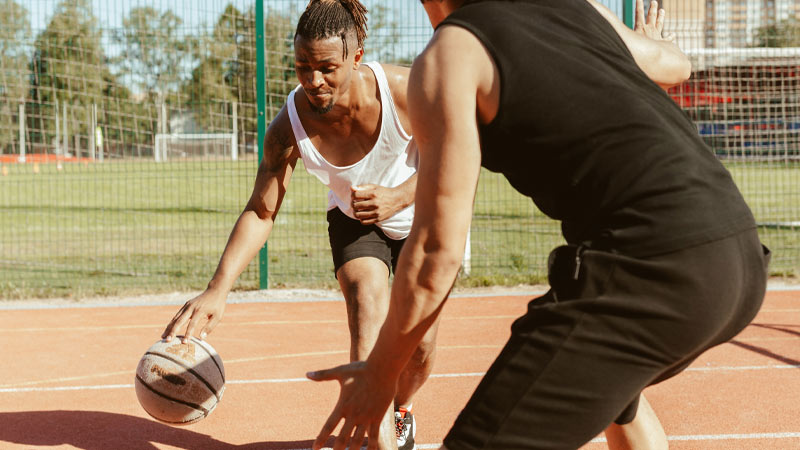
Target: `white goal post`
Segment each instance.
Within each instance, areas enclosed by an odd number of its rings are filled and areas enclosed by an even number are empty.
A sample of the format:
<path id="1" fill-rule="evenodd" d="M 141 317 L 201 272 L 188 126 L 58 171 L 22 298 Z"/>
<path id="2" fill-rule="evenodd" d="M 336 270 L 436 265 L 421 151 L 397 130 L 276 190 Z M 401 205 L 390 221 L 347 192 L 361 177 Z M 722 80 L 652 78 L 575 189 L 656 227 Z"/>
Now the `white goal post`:
<path id="1" fill-rule="evenodd" d="M 236 133 L 207 133 L 203 134 L 156 134 L 153 154 L 156 162 L 163 162 L 176 159 L 203 158 L 215 157 L 220 158 L 229 158 L 233 161 L 238 160 L 238 139 Z"/>

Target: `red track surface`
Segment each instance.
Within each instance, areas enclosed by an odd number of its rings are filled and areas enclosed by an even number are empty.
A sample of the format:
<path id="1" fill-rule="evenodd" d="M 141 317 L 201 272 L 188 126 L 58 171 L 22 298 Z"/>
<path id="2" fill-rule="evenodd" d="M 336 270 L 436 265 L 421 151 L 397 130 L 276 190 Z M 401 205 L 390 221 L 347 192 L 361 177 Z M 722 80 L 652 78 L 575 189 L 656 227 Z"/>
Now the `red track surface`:
<path id="1" fill-rule="evenodd" d="M 228 381 L 223 400 L 213 414 L 196 424 L 178 429 L 151 420 L 137 403 L 132 381 L 139 357 L 158 337 L 177 306 L 151 306 L 13 310 L 0 312 L 0 342 L 4 363 L 0 365 L 0 449 L 71 448 L 91 450 L 114 449 L 308 449 L 338 396 L 338 384 L 304 381 L 304 372 L 344 363 L 348 356 L 348 335 L 343 302 L 310 302 L 229 304 L 223 322 L 208 339 L 224 359 Z M 800 344 L 800 291 L 770 292 L 756 321 L 733 341 L 709 351 L 681 375 L 645 392 L 660 417 L 674 449 L 800 449 Z M 416 396 L 414 409 L 418 420 L 418 449 L 438 448 L 446 431 L 485 371 L 507 338 L 510 322 L 524 311 L 528 297 L 452 298 L 445 308 L 440 332 L 439 353 L 433 376 Z M 585 449 L 605 449 L 603 442 L 592 442 Z"/>

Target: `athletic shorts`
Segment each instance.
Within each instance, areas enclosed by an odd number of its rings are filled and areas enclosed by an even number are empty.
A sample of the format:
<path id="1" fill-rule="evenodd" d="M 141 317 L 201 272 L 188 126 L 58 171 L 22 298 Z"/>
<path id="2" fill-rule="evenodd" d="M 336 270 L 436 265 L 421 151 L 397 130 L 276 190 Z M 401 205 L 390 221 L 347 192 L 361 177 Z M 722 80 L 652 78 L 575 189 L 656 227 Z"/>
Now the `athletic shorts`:
<path id="1" fill-rule="evenodd" d="M 614 421 L 623 424 L 634 419 L 640 393 L 647 387 L 678 374 L 705 350 L 731 339 L 751 322 L 761 306 L 766 288 L 769 251 L 761 245 L 754 229 L 721 240 L 654 257 L 636 258 L 580 246 L 562 246 L 553 251 L 549 263 L 550 292 L 529 302 L 527 313 L 513 323 L 509 340 L 485 376 L 444 440 L 448 449 L 576 449 L 592 439 Z"/>
<path id="2" fill-rule="evenodd" d="M 334 265 L 334 273 L 338 272 L 339 268 L 347 262 L 360 257 L 374 257 L 384 262 L 392 274 L 396 268 L 397 260 L 405 240 L 395 240 L 387 237 L 377 225 L 363 225 L 357 220 L 346 215 L 338 208 L 333 208 L 327 212 L 328 230 L 330 243 Z"/>

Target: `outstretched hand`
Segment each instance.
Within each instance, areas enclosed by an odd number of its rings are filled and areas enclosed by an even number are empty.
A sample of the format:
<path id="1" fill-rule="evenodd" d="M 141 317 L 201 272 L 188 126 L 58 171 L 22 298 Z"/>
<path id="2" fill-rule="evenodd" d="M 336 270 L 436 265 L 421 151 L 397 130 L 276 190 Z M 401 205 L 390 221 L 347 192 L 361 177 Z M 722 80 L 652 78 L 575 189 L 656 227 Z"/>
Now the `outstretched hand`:
<path id="1" fill-rule="evenodd" d="M 308 378 L 315 381 L 337 380 L 340 384 L 340 396 L 332 412 L 323 426 L 312 447 L 315 450 L 322 448 L 339 423 L 344 419 L 344 423 L 334 443 L 333 450 L 360 449 L 364 436 L 369 437 L 368 450 L 377 450 L 380 425 L 395 395 L 396 381 L 382 377 L 373 372 L 366 362 L 359 361 L 329 369 L 306 373 Z"/>
<path id="2" fill-rule="evenodd" d="M 675 33 L 670 33 L 664 36 L 663 31 L 666 13 L 664 9 L 659 9 L 659 3 L 655 0 L 651 0 L 649 9 L 646 19 L 645 17 L 643 0 L 636 0 L 635 17 L 634 31 L 638 32 L 653 40 L 663 40 L 673 42 L 675 41 Z"/>

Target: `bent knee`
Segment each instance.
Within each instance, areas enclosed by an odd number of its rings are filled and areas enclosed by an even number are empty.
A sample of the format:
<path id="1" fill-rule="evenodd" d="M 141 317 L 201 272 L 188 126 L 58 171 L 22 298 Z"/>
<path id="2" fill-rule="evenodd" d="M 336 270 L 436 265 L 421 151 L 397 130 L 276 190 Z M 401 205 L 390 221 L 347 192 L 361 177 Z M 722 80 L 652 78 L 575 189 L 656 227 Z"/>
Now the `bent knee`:
<path id="1" fill-rule="evenodd" d="M 431 339 L 431 340 L 422 340 L 415 350 L 410 360 L 410 364 L 418 366 L 423 366 L 432 362 L 436 349 L 435 341 Z"/>

